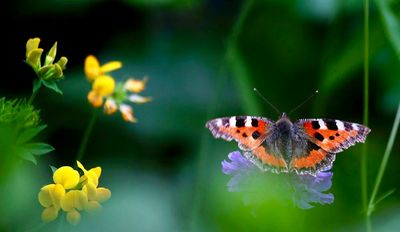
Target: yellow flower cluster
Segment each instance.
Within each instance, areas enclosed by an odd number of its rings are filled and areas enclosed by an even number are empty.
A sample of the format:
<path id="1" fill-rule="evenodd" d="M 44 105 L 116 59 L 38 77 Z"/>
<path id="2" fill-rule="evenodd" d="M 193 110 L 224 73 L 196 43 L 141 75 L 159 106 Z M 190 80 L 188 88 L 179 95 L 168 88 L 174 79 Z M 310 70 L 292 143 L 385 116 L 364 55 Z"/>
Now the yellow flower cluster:
<path id="1" fill-rule="evenodd" d="M 147 82 L 147 78 L 146 77 L 141 80 L 132 79 L 132 78 L 123 83 L 116 83 L 113 77 L 108 74 L 110 72 L 118 69 L 122 67 L 122 63 L 118 61 L 114 61 L 101 65 L 95 56 L 90 55 L 85 59 L 84 70 L 86 77 L 92 84 L 92 89 L 88 94 L 88 100 L 92 105 L 94 107 L 100 107 L 104 105 L 104 110 L 106 114 L 110 115 L 114 113 L 118 110 L 120 111 L 123 119 L 129 122 L 137 122 L 137 120 L 134 116 L 132 107 L 125 102 L 139 103 L 137 104 L 149 102 L 151 99 L 147 97 L 140 96 L 139 93 L 143 91 Z"/>
<path id="2" fill-rule="evenodd" d="M 68 222 L 74 225 L 78 224 L 80 220 L 80 211 L 94 212 L 102 208 L 100 203 L 108 200 L 111 196 L 111 192 L 108 188 L 98 187 L 99 181 L 101 174 L 101 167 L 98 167 L 87 170 L 84 167 L 78 160 L 77 164 L 84 174 L 81 177 L 78 171 L 69 166 L 64 166 L 57 169 L 53 174 L 53 178 L 54 184 L 49 184 L 42 187 L 38 195 L 38 199 L 40 203 L 44 208 L 42 215 L 42 221 L 49 222 L 55 220 L 58 216 L 60 209 L 66 213 L 66 217 Z"/>
<path id="3" fill-rule="evenodd" d="M 63 56 L 55 63 L 54 62 L 56 56 L 57 50 L 57 42 L 55 42 L 51 49 L 47 54 L 45 58 L 44 64 L 41 63 L 41 56 L 44 50 L 41 48 L 39 48 L 40 38 L 32 38 L 27 41 L 26 46 L 26 63 L 32 67 L 35 72 L 41 80 L 55 80 L 63 78 L 63 71 L 66 67 L 67 62 L 67 58 Z"/>

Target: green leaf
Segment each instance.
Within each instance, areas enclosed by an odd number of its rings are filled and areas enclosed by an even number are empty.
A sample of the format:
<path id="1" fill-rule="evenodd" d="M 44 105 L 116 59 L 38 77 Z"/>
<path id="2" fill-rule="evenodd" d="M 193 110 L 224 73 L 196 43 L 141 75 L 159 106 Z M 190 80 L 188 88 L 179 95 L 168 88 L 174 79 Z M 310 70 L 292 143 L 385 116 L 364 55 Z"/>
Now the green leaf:
<path id="1" fill-rule="evenodd" d="M 54 150 L 56 150 L 51 145 L 43 143 L 31 143 L 23 145 L 23 148 L 29 150 L 32 154 L 37 155 L 41 155 L 46 154 Z"/>
<path id="2" fill-rule="evenodd" d="M 57 170 L 57 168 L 51 165 L 48 166 L 51 168 L 51 169 L 53 173 Z"/>
<path id="3" fill-rule="evenodd" d="M 376 202 L 373 204 L 376 205 L 383 200 L 395 192 L 395 189 L 393 189 L 389 191 L 384 194 L 378 199 L 377 198 Z"/>
<path id="4" fill-rule="evenodd" d="M 39 79 L 35 79 L 33 83 L 33 93 L 37 92 L 40 88 L 42 84 L 42 81 Z"/>
<path id="5" fill-rule="evenodd" d="M 53 80 L 49 81 L 45 80 L 42 80 L 42 82 L 47 88 L 51 89 L 57 93 L 62 94 L 60 95 L 64 94 L 62 92 L 57 85 L 58 84 L 54 81 Z"/>
<path id="6" fill-rule="evenodd" d="M 33 138 L 44 129 L 48 126 L 47 125 L 43 125 L 36 128 L 32 128 L 26 129 L 19 135 L 16 142 L 18 145 L 23 144 L 27 142 Z"/>
<path id="7" fill-rule="evenodd" d="M 30 150 L 24 148 L 18 147 L 19 148 L 15 148 L 15 153 L 23 159 L 28 160 L 26 161 L 30 161 L 36 165 L 37 163 L 36 159 Z"/>

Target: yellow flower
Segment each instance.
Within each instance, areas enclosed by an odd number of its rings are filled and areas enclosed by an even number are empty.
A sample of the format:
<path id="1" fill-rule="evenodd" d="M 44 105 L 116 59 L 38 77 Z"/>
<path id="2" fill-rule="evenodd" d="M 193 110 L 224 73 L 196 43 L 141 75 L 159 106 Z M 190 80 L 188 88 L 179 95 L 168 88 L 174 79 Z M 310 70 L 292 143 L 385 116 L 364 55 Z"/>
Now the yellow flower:
<path id="1" fill-rule="evenodd" d="M 34 38 L 28 40 L 26 44 L 26 63 L 32 67 L 35 72 L 38 76 L 40 80 L 44 80 L 49 81 L 61 79 L 63 76 L 63 71 L 66 67 L 68 59 L 65 57 L 61 57 L 55 64 L 54 61 L 56 56 L 57 50 L 57 42 L 55 42 L 46 56 L 43 65 L 41 63 L 41 56 L 43 52 L 43 48 L 39 48 L 40 38 Z M 52 86 L 48 83 L 45 83 L 49 86 Z"/>
<path id="2" fill-rule="evenodd" d="M 86 57 L 84 65 L 84 71 L 86 76 L 89 81 L 93 81 L 94 80 L 98 77 L 104 75 L 104 74 L 118 69 L 122 67 L 122 63 L 118 61 L 112 61 L 100 66 L 100 64 L 96 57 L 92 55 L 90 55 Z"/>
<path id="3" fill-rule="evenodd" d="M 81 218 L 80 211 L 84 210 L 90 212 L 101 209 L 100 203 L 108 200 L 111 196 L 111 191 L 108 189 L 100 187 L 98 188 L 99 179 L 101 175 L 101 168 L 97 167 L 87 170 L 84 167 L 78 160 L 77 163 L 78 167 L 83 171 L 83 175 L 81 177 L 78 171 L 68 166 L 64 166 L 56 170 L 53 175 L 54 184 L 44 185 L 38 195 L 39 203 L 45 208 L 42 212 L 42 220 L 45 222 L 49 222 L 55 220 L 58 216 L 60 209 L 66 213 L 66 217 L 68 222 L 73 225 L 78 224 Z"/>
<path id="4" fill-rule="evenodd" d="M 132 107 L 125 103 L 130 102 L 140 104 L 149 102 L 152 98 L 140 96 L 138 93 L 142 92 L 145 88 L 149 78 L 145 77 L 141 80 L 131 78 L 124 82 L 116 82 L 113 77 L 106 75 L 106 73 L 122 67 L 121 62 L 115 61 L 107 63 L 101 67 L 98 60 L 93 55 L 89 55 L 85 60 L 84 70 L 86 76 L 89 81 L 93 81 L 92 89 L 88 94 L 87 99 L 93 107 L 100 107 L 104 105 L 104 112 L 108 115 L 114 114 L 118 110 L 120 111 L 123 119 L 128 122 L 138 122 L 134 115 Z"/>

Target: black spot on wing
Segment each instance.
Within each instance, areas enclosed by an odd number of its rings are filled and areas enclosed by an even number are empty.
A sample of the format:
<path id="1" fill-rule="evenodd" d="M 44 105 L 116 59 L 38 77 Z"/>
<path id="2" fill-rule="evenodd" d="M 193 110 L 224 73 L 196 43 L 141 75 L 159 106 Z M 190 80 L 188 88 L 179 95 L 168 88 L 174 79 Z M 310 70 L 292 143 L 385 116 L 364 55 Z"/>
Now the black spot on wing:
<path id="1" fill-rule="evenodd" d="M 319 122 L 317 121 L 312 121 L 311 124 L 312 124 L 312 128 L 315 129 L 319 129 L 320 127 Z"/>
<path id="2" fill-rule="evenodd" d="M 307 151 L 308 153 L 312 151 L 313 150 L 319 151 L 317 150 L 322 149 L 317 145 L 315 144 L 310 141 L 307 141 Z"/>
<path id="3" fill-rule="evenodd" d="M 236 127 L 244 127 L 245 125 L 245 118 L 240 117 L 236 117 Z"/>
<path id="4" fill-rule="evenodd" d="M 254 127 L 258 127 L 258 119 L 252 118 L 251 125 Z"/>
<path id="5" fill-rule="evenodd" d="M 253 132 L 252 135 L 253 139 L 255 139 L 255 140 L 259 138 L 261 135 L 257 130 Z"/>
<path id="6" fill-rule="evenodd" d="M 314 135 L 314 137 L 318 140 L 322 142 L 324 140 L 324 136 L 318 132 L 317 131 Z"/>
<path id="7" fill-rule="evenodd" d="M 329 136 L 330 141 L 331 140 L 334 140 L 336 138 L 333 136 Z"/>
<path id="8" fill-rule="evenodd" d="M 324 121 L 326 125 L 329 130 L 338 130 L 338 128 L 335 120 L 324 120 Z"/>
<path id="9" fill-rule="evenodd" d="M 242 136 L 246 138 L 247 137 L 249 136 L 245 133 L 243 133 Z"/>

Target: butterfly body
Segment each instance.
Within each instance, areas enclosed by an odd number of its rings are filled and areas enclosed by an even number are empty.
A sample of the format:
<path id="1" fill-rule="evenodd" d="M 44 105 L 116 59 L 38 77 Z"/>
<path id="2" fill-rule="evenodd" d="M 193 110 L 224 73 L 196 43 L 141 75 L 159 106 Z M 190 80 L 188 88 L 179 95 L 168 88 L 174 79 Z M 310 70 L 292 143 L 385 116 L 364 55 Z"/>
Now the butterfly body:
<path id="1" fill-rule="evenodd" d="M 250 116 L 237 116 L 213 119 L 206 123 L 206 126 L 216 138 L 222 138 L 229 141 L 234 140 L 238 142 L 240 148 L 246 157 L 263 171 L 271 171 L 276 173 L 285 172 L 295 172 L 298 174 L 309 174 L 314 175 L 321 171 L 330 169 L 337 153 L 353 145 L 358 142 L 364 142 L 367 134 L 371 131 L 369 128 L 359 124 L 330 119 L 303 119 L 293 122 L 284 114 L 275 122 L 267 118 Z"/>

